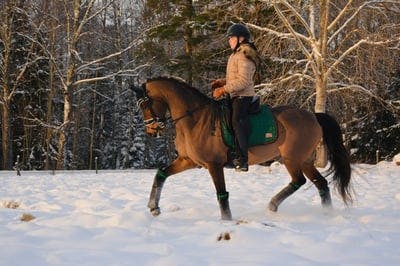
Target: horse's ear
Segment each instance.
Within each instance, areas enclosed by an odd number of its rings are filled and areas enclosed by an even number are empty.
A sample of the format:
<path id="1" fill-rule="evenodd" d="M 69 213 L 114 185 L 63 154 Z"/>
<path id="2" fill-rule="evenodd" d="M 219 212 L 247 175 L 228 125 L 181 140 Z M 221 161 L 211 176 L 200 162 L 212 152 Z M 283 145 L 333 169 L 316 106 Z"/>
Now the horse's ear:
<path id="1" fill-rule="evenodd" d="M 140 87 L 133 85 L 131 85 L 130 88 L 135 94 L 137 99 L 140 99 L 145 98 L 146 94 L 145 91 L 144 87 L 145 89 L 145 84 L 144 84 Z"/>

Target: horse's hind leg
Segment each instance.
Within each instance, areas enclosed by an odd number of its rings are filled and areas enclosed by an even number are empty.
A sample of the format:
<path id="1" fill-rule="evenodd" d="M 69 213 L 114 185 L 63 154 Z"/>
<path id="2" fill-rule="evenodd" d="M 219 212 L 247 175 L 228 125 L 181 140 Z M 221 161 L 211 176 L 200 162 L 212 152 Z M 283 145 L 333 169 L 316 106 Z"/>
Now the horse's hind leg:
<path id="1" fill-rule="evenodd" d="M 304 173 L 307 177 L 317 188 L 319 192 L 319 194 L 321 198 L 321 203 L 323 207 L 331 207 L 332 205 L 330 192 L 327 180 L 325 179 L 315 167 L 313 161 L 308 161 L 303 164 L 302 169 Z"/>
<path id="2" fill-rule="evenodd" d="M 288 171 L 292 178 L 292 181 L 284 188 L 272 198 L 269 204 L 269 210 L 275 212 L 277 211 L 278 207 L 282 202 L 283 201 L 297 190 L 304 184 L 306 183 L 306 180 L 298 163 L 291 160 L 285 159 L 283 161 Z"/>
<path id="3" fill-rule="evenodd" d="M 167 167 L 162 169 L 158 169 L 158 170 L 154 179 L 152 187 L 148 204 L 148 207 L 153 215 L 154 216 L 158 216 L 160 213 L 159 203 L 161 195 L 162 188 L 165 181 L 167 177 L 185 170 L 193 168 L 197 166 L 191 159 L 186 158 L 182 157 L 178 157 L 172 164 Z"/>

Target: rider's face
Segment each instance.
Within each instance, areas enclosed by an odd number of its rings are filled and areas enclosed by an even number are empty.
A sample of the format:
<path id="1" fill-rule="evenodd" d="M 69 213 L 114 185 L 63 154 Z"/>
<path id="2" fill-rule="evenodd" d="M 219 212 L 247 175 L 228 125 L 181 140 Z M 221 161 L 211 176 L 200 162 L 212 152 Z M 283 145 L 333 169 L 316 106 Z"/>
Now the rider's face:
<path id="1" fill-rule="evenodd" d="M 230 36 L 228 40 L 229 44 L 231 49 L 234 50 L 237 45 L 238 41 L 238 37 L 236 36 Z"/>
<path id="2" fill-rule="evenodd" d="M 236 47 L 239 41 L 240 44 L 244 39 L 244 37 L 240 36 L 241 37 L 233 36 L 229 36 L 229 37 L 228 41 L 231 49 L 234 50 Z"/>

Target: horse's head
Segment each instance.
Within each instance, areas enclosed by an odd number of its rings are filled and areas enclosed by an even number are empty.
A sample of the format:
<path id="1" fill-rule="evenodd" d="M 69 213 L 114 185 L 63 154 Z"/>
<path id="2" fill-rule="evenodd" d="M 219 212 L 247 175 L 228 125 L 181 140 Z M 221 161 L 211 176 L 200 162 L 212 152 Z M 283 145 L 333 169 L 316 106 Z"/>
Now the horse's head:
<path id="1" fill-rule="evenodd" d="M 146 128 L 146 133 L 150 136 L 160 136 L 163 132 L 165 128 L 167 108 L 167 104 L 161 99 L 154 96 L 148 94 L 145 84 L 140 88 L 135 87 L 131 89 L 136 93 L 138 107 L 141 109 L 143 116 L 144 120 L 144 124 Z"/>

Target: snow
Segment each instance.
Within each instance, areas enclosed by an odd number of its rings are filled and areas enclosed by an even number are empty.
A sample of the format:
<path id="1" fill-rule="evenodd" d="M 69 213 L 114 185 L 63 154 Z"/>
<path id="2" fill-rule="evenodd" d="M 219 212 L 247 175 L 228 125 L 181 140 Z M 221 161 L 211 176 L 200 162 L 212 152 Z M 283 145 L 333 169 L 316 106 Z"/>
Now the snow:
<path id="1" fill-rule="evenodd" d="M 396 155 L 395 155 L 393 159 L 393 163 L 394 162 L 398 165 L 400 166 L 400 153 Z"/>
<path id="2" fill-rule="evenodd" d="M 352 207 L 344 206 L 337 193 L 333 193 L 333 210 L 328 210 L 321 208 L 317 191 L 309 182 L 281 205 L 277 213 L 271 213 L 266 210 L 269 199 L 290 181 L 284 166 L 275 163 L 271 167 L 251 166 L 249 173 L 236 173 L 231 170 L 225 170 L 227 186 L 230 193 L 230 204 L 234 221 L 221 221 L 213 184 L 205 169 L 194 169 L 170 177 L 165 184 L 160 205 L 162 214 L 152 218 L 146 206 L 155 170 L 101 171 L 97 174 L 93 171 L 58 172 L 54 175 L 48 172 L 22 172 L 20 177 L 14 172 L 0 172 L 0 265 L 400 265 L 400 227 L 400 169 L 394 162 L 381 162 L 377 165 L 353 164 L 353 185 L 356 196 Z M 20 221 L 23 214 L 30 214 L 37 218 L 28 222 Z"/>

